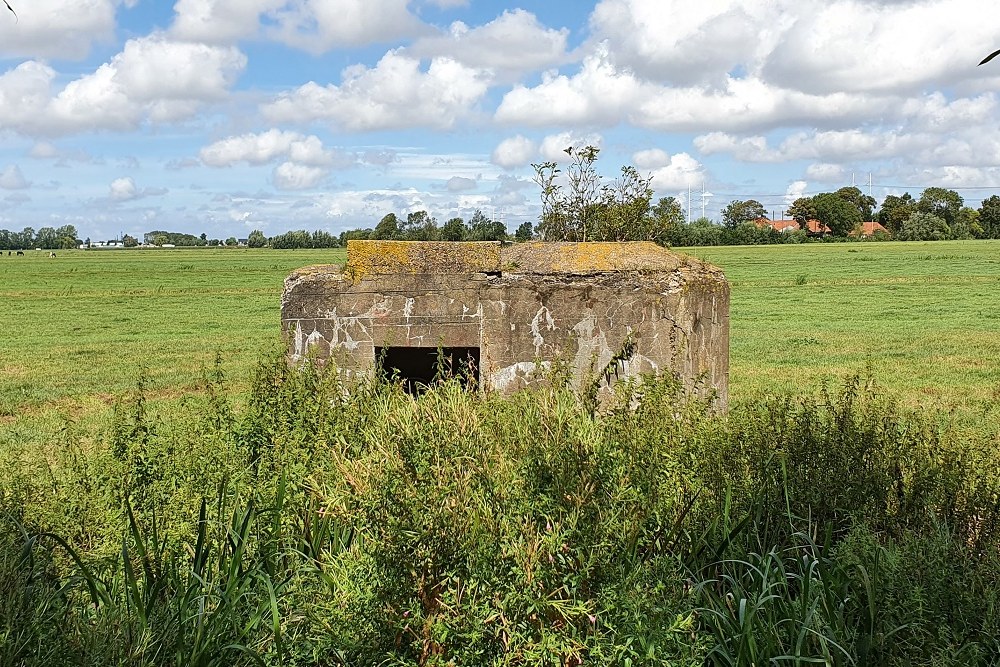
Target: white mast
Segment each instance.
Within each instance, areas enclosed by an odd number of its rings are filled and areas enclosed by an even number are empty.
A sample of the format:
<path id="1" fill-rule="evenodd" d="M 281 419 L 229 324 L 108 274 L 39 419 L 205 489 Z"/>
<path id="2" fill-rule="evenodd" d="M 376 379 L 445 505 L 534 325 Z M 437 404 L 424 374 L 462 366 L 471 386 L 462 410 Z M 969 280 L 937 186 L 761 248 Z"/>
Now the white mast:
<path id="1" fill-rule="evenodd" d="M 701 196 L 702 204 L 702 213 L 701 217 L 704 218 L 706 217 L 706 206 L 707 198 L 712 196 L 711 193 L 707 193 L 705 189 L 705 183 L 703 179 L 702 186 L 702 192 Z"/>

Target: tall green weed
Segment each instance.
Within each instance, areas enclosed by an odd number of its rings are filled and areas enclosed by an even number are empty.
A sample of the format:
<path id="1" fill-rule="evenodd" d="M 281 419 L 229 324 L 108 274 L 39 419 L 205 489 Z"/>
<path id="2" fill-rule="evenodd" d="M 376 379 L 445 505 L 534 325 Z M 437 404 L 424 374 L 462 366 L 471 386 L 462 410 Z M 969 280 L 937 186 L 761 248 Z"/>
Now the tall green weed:
<path id="1" fill-rule="evenodd" d="M 857 664 L 988 664 L 996 655 L 997 457 L 995 438 L 953 428 L 936 416 L 902 411 L 867 379 L 853 378 L 812 397 L 774 397 L 719 415 L 668 377 L 620 383 L 603 403 L 574 393 L 564 382 L 509 397 L 465 391 L 458 380 L 442 380 L 417 398 L 378 378 L 347 384 L 335 372 L 293 367 L 277 354 L 258 364 L 246 402 L 232 400 L 218 362 L 179 413 L 158 410 L 141 385 L 120 403 L 104 437 L 95 441 L 67 429 L 43 479 L 15 470 L 16 492 L 0 495 L 0 508 L 18 521 L 0 535 L 0 566 L 13 573 L 0 620 L 9 637 L 2 649 L 31 665 L 82 655 L 92 664 L 636 665 L 804 663 Z M 37 650 L 51 636 L 49 655 Z"/>

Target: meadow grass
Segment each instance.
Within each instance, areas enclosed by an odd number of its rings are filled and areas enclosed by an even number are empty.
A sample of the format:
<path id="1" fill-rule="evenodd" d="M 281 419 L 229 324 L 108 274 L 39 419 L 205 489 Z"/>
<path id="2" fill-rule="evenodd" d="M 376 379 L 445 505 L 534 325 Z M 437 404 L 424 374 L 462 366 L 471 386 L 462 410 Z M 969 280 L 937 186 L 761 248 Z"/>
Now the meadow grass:
<path id="1" fill-rule="evenodd" d="M 416 667 L 554 665 L 660 666 L 853 665 L 961 667 L 994 665 L 1000 652 L 1000 491 L 995 440 L 942 429 L 919 413 L 902 411 L 868 382 L 852 378 L 832 392 L 737 406 L 727 415 L 715 414 L 668 377 L 617 384 L 614 401 L 595 414 L 574 391 L 560 384 L 508 397 L 465 391 L 456 380 L 437 385 L 416 399 L 377 378 L 345 386 L 335 374 L 289 367 L 281 354 L 257 364 L 246 405 L 237 409 L 216 372 L 181 412 L 166 415 L 145 401 L 141 385 L 119 406 L 100 446 L 83 448 L 69 428 L 51 464 L 25 460 L 4 467 L 0 495 L 0 664 L 36 666 L 409 665 Z"/>
<path id="2" fill-rule="evenodd" d="M 173 397 L 197 384 L 200 372 L 219 352 L 224 370 L 238 381 L 244 379 L 254 360 L 280 337 L 279 306 L 283 280 L 293 270 L 304 265 L 344 261 L 344 250 L 286 251 L 235 249 L 172 250 L 146 251 L 60 251 L 54 260 L 42 252 L 28 252 L 25 257 L 4 257 L 0 265 L 0 296 L 4 305 L 4 334 L 0 342 L 0 418 L 27 415 L 35 419 L 51 409 L 75 417 L 94 412 L 134 385 L 139 369 L 146 369 L 152 397 Z"/>
<path id="3" fill-rule="evenodd" d="M 731 282 L 731 398 L 736 404 L 768 391 L 807 391 L 861 370 L 871 370 L 885 388 L 909 403 L 976 411 L 1000 400 L 1000 243 L 993 241 L 819 244 L 678 249 L 722 266 Z M 238 249 L 175 249 L 148 251 L 68 251 L 51 260 L 43 251 L 0 260 L 0 296 L 4 305 L 0 358 L 0 417 L 7 425 L 26 419 L 35 424 L 61 416 L 79 418 L 103 412 L 114 398 L 133 385 L 139 369 L 145 369 L 151 398 L 170 399 L 198 386 L 201 370 L 218 354 L 236 392 L 243 388 L 253 360 L 280 340 L 279 304 L 283 280 L 293 269 L 309 264 L 342 262 L 345 250 L 285 251 Z"/>
<path id="4" fill-rule="evenodd" d="M 801 392 L 860 370 L 870 369 L 884 387 L 908 403 L 945 408 L 984 409 L 1000 400 L 1000 244 L 994 240 L 914 243 L 852 243 L 680 249 L 722 267 L 731 283 L 731 394 L 735 401 L 748 400 L 755 394 L 777 391 Z"/>
<path id="5" fill-rule="evenodd" d="M 0 348 L 0 664 L 47 665 L 528 665 L 993 665 L 1000 654 L 1000 487 L 996 401 L 998 244 L 980 242 L 691 249 L 725 269 L 732 283 L 732 412 L 715 415 L 665 377 L 617 387 L 615 401 L 596 412 L 564 385 L 506 398 L 445 383 L 416 399 L 375 378 L 345 387 L 335 374 L 289 367 L 277 347 L 281 280 L 296 266 L 342 260 L 343 252 L 221 250 L 35 254 L 0 262 L 7 319 Z M 962 405 L 960 423 L 923 410 L 928 406 Z M 841 378 L 868 366 L 881 382 Z"/>

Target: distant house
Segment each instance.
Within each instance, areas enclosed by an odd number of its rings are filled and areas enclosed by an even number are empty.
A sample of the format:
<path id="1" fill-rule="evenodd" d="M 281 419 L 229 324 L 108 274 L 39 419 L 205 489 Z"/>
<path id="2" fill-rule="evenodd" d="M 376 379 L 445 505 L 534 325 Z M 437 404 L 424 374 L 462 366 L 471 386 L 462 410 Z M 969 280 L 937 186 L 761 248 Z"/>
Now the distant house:
<path id="1" fill-rule="evenodd" d="M 878 233 L 890 236 L 891 234 L 886 228 L 876 221 L 869 221 L 861 223 L 860 227 L 850 232 L 849 236 L 863 238 L 870 238 L 874 236 Z"/>
<path id="2" fill-rule="evenodd" d="M 796 231 L 800 229 L 799 222 L 793 219 L 787 220 L 770 220 L 765 218 L 761 218 L 754 222 L 761 229 L 769 227 L 780 233 L 786 233 Z"/>
<path id="3" fill-rule="evenodd" d="M 823 235 L 831 233 L 832 231 L 828 226 L 815 219 L 807 219 L 806 231 L 811 235 Z"/>
<path id="4" fill-rule="evenodd" d="M 772 220 L 761 218 L 754 222 L 761 229 L 769 227 L 780 233 L 788 233 L 796 231 L 802 228 L 797 220 L 792 219 Z M 823 235 L 831 232 L 830 228 L 813 219 L 807 220 L 805 229 L 809 235 Z"/>

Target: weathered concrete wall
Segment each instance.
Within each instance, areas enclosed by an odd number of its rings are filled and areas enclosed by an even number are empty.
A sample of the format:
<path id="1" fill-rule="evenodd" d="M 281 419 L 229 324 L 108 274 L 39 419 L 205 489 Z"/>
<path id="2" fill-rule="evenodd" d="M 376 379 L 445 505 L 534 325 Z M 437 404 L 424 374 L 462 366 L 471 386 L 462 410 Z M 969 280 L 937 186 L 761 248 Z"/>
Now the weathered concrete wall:
<path id="1" fill-rule="evenodd" d="M 323 362 L 331 361 L 347 373 L 369 373 L 375 364 L 375 347 L 479 347 L 481 384 L 507 393 L 537 382 L 539 372 L 557 360 L 566 362 L 579 383 L 594 377 L 630 342 L 635 352 L 618 366 L 619 378 L 654 372 L 674 372 L 692 387 L 700 379 L 718 392 L 717 406 L 725 410 L 728 394 L 729 287 L 722 273 L 717 268 L 648 243 L 528 243 L 501 248 L 499 243 L 455 243 L 349 242 L 347 267 L 307 267 L 288 277 L 282 301 L 282 322 L 293 360 L 309 355 Z"/>

